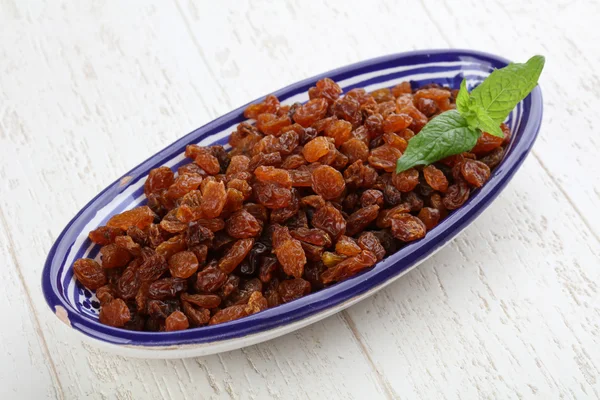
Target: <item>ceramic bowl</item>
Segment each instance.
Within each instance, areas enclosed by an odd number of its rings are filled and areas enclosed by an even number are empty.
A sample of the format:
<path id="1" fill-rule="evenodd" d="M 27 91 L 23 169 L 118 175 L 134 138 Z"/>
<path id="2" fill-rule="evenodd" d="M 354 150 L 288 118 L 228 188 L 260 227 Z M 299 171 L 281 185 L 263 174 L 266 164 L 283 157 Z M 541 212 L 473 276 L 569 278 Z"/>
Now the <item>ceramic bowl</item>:
<path id="1" fill-rule="evenodd" d="M 164 165 L 174 169 L 187 162 L 183 156 L 185 146 L 193 142 L 202 145 L 221 144 L 226 145 L 229 135 L 239 123 L 244 121 L 243 112 L 245 105 L 188 134 L 151 157 L 116 181 L 96 196 L 69 222 L 52 247 L 43 270 L 42 285 L 46 300 L 51 310 L 72 329 L 81 333 L 97 345 L 123 355 L 151 358 L 174 358 L 198 356 L 236 349 L 283 335 L 332 315 L 378 291 L 416 266 L 446 244 L 475 219 L 498 195 L 521 165 L 536 139 L 542 120 L 542 99 L 540 87 L 536 87 L 531 94 L 514 109 L 507 120 L 513 132 L 513 137 L 505 157 L 484 187 L 476 191 L 462 207 L 452 213 L 422 239 L 407 245 L 366 271 L 345 281 L 291 302 L 232 322 L 175 332 L 136 332 L 111 327 L 98 323 L 99 304 L 94 294 L 74 281 L 71 265 L 75 259 L 83 257 L 98 258 L 99 246 L 94 245 L 86 236 L 89 231 L 106 223 L 110 216 L 145 203 L 143 185 L 149 170 Z M 482 81 L 493 69 L 504 67 L 509 61 L 494 55 L 466 50 L 425 50 L 397 54 L 372 59 L 330 71 L 288 86 L 274 93 L 284 104 L 308 101 L 307 90 L 325 76 L 337 81 L 345 92 L 353 88 L 362 87 L 369 91 L 386 87 L 408 80 L 416 87 L 434 81 L 457 89 L 464 76 L 470 89 Z"/>

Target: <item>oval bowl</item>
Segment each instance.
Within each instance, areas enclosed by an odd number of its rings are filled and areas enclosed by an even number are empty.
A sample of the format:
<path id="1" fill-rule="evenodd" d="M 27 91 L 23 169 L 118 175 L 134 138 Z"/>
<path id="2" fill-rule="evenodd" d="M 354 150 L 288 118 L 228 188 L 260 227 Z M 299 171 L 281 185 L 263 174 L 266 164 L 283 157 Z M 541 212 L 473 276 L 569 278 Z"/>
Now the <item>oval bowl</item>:
<path id="1" fill-rule="evenodd" d="M 98 258 L 99 246 L 95 246 L 86 236 L 90 230 L 105 224 L 110 216 L 144 203 L 143 184 L 150 169 L 165 165 L 175 169 L 184 163 L 183 153 L 186 145 L 192 143 L 203 145 L 226 144 L 229 134 L 243 120 L 245 105 L 188 134 L 151 157 L 106 188 L 87 204 L 67 225 L 51 248 L 43 270 L 42 287 L 48 306 L 62 321 L 100 347 L 124 355 L 148 358 L 175 358 L 199 356 L 231 350 L 261 342 L 293 331 L 329 316 L 373 294 L 412 269 L 446 244 L 478 216 L 499 194 L 525 159 L 535 140 L 542 121 L 542 96 L 539 86 L 516 107 L 506 120 L 514 134 L 504 159 L 484 187 L 476 191 L 462 207 L 452 213 L 422 239 L 407 245 L 363 273 L 322 290 L 291 302 L 232 322 L 175 332 L 137 332 L 114 328 L 98 323 L 98 303 L 93 293 L 82 287 L 74 280 L 71 267 L 74 260 L 83 257 Z M 494 69 L 506 66 L 509 60 L 493 55 L 469 50 L 423 50 L 380 57 L 336 69 L 291 85 L 273 93 L 285 104 L 308 101 L 307 90 L 323 77 L 331 78 L 340 84 L 344 92 L 357 87 L 365 87 L 368 91 L 391 86 L 406 80 L 417 86 L 434 81 L 457 89 L 464 76 L 470 89 L 479 83 Z"/>

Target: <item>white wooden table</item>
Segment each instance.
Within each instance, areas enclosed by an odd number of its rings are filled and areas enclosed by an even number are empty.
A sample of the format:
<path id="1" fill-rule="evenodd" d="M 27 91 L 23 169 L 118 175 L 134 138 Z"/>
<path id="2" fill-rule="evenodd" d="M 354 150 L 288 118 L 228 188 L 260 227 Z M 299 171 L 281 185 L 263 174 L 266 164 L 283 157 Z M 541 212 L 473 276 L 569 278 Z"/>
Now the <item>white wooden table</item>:
<path id="1" fill-rule="evenodd" d="M 600 398 L 600 54 L 600 4 L 597 0 L 545 1 L 439 1 L 289 1 L 121 1 L 0 0 L 0 321 L 0 399 L 86 398 L 101 399 L 261 398 L 446 399 L 591 399 Z M 320 323 L 272 341 L 233 352 L 196 359 L 165 361 L 133 360 L 107 354 L 81 342 L 48 310 L 40 290 L 40 275 L 47 252 L 65 224 L 94 194 L 132 167 L 183 134 L 240 105 L 300 79 L 337 67 L 380 55 L 414 49 L 449 47 L 479 49 L 524 62 L 532 54 L 546 54 L 547 62 L 541 81 L 545 104 L 544 126 L 532 153 L 503 194 L 470 228 L 434 257 L 375 296 Z"/>

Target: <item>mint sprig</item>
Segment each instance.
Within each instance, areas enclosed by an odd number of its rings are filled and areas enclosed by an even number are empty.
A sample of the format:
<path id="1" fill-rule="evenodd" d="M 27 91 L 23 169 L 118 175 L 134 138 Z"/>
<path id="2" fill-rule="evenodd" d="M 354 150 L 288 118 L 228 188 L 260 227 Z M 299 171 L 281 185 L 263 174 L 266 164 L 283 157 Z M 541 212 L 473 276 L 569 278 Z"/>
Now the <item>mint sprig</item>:
<path id="1" fill-rule="evenodd" d="M 462 81 L 456 100 L 457 109 L 447 111 L 437 116 L 427 123 L 419 133 L 409 141 L 407 149 L 398 161 L 396 171 L 401 172 L 417 165 L 427 165 L 449 156 L 472 150 L 483 131 L 498 137 L 504 137 L 500 125 L 519 102 L 525 98 L 536 86 L 545 62 L 545 57 L 537 55 L 533 57 L 523 64 L 512 63 L 505 67 L 494 71 L 477 87 L 469 94 L 466 87 L 466 80 Z"/>

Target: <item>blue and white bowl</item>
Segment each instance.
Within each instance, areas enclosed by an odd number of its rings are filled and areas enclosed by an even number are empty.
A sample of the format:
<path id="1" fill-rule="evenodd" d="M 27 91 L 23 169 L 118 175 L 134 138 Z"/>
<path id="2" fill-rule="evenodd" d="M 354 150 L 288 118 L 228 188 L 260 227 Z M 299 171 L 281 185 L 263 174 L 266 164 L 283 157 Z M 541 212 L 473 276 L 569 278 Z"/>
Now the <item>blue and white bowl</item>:
<path id="1" fill-rule="evenodd" d="M 451 214 L 421 240 L 409 244 L 363 273 L 325 289 L 283 305 L 232 322 L 175 332 L 134 332 L 104 325 L 98 322 L 99 304 L 94 294 L 74 281 L 71 265 L 75 259 L 83 257 L 99 258 L 99 247 L 88 239 L 88 231 L 105 224 L 110 216 L 145 203 L 143 185 L 149 170 L 164 165 L 175 169 L 185 163 L 183 152 L 187 144 L 196 143 L 200 145 L 227 144 L 228 136 L 240 122 L 244 122 L 243 106 L 190 133 L 151 157 L 105 189 L 87 204 L 69 223 L 52 246 L 43 270 L 42 285 L 46 300 L 51 310 L 72 329 L 82 333 L 97 345 L 124 355 L 151 358 L 174 358 L 200 356 L 234 349 L 264 341 L 293 331 L 329 316 L 371 295 L 412 269 L 446 244 L 477 217 L 496 197 L 510 180 L 529 152 L 540 128 L 542 117 L 542 97 L 540 87 L 536 89 L 512 111 L 507 121 L 514 135 L 504 159 L 483 188 L 475 192 L 463 206 Z M 433 82 L 458 88 L 463 77 L 467 79 L 469 88 L 473 88 L 495 69 L 507 66 L 508 60 L 489 54 L 465 50 L 425 50 L 398 54 L 372 59 L 327 72 L 291 85 L 274 93 L 283 104 L 308 101 L 307 90 L 321 78 L 328 77 L 336 81 L 345 92 L 353 88 L 363 87 L 368 91 L 393 86 L 408 79 L 415 86 Z"/>

